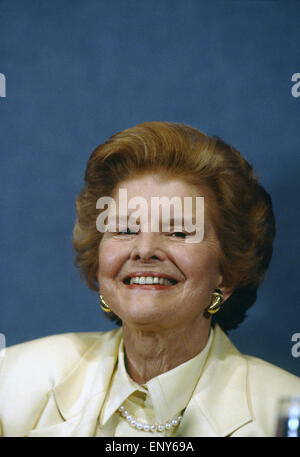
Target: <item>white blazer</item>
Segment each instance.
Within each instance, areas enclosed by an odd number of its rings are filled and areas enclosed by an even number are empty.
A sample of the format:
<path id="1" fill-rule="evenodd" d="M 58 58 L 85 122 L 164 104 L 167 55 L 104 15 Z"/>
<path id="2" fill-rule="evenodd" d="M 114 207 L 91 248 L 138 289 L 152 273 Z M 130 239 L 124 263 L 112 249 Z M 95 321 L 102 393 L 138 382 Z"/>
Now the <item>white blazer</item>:
<path id="1" fill-rule="evenodd" d="M 117 358 L 122 328 L 108 332 L 92 333 L 74 333 L 51 336 L 16 345 L 6 349 L 0 360 L 0 423 L 2 436 L 15 437 L 25 436 L 36 437 L 85 437 L 94 436 L 97 421 Z M 235 436 L 253 437 L 274 436 L 277 416 L 277 403 L 280 396 L 293 395 L 300 395 L 300 378 L 259 359 L 243 355 L 237 350 L 220 328 L 216 325 L 212 345 L 203 372 L 185 412 L 177 433 L 178 437 L 212 437 Z"/>

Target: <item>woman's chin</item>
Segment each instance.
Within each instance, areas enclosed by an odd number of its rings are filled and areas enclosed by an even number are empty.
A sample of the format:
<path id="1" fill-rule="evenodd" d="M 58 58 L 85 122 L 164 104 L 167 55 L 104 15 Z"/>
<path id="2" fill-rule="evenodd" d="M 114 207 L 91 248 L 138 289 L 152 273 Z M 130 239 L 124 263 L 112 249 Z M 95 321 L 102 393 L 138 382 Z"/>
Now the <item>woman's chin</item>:
<path id="1" fill-rule="evenodd" d="M 118 313 L 122 319 L 123 323 L 127 323 L 128 325 L 132 325 L 148 327 L 164 327 L 164 321 L 166 325 L 170 319 L 169 310 L 164 307 L 162 303 L 147 302 L 147 299 L 142 302 L 132 302 L 123 307 L 120 307 L 120 311 Z"/>

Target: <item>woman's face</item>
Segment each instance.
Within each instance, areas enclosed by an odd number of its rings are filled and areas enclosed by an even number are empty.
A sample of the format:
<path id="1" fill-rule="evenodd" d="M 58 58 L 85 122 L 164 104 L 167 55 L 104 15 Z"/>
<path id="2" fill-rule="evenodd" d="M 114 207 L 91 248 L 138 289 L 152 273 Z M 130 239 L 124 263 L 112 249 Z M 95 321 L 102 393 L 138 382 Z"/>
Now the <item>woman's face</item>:
<path id="1" fill-rule="evenodd" d="M 220 246 L 210 219 L 211 204 L 208 190 L 197 188 L 180 180 L 161 181 L 155 175 L 152 174 L 120 183 L 114 195 L 117 209 L 119 202 L 119 189 L 127 189 L 128 202 L 132 197 L 142 197 L 147 201 L 149 210 L 147 231 L 122 232 L 114 231 L 105 232 L 99 246 L 99 266 L 97 276 L 101 293 L 113 312 L 129 325 L 156 330 L 186 326 L 196 320 L 209 322 L 203 315 L 206 308 L 210 305 L 212 293 L 216 287 L 222 289 L 222 277 L 219 270 Z M 151 232 L 151 197 L 179 197 L 183 203 L 183 197 L 204 197 L 204 236 L 202 241 L 190 243 L 185 240 L 192 235 L 178 232 L 177 228 L 166 231 Z M 194 202 L 192 211 L 196 211 Z M 129 215 L 134 210 L 128 210 Z"/>

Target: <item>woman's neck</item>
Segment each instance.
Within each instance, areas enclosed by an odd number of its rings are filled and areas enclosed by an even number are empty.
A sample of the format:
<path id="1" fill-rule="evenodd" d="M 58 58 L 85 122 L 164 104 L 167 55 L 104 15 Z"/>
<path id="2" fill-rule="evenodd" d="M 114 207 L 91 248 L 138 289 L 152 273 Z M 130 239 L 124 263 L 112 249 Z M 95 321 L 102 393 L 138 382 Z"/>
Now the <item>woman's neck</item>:
<path id="1" fill-rule="evenodd" d="M 161 374 L 172 369 L 197 355 L 205 346 L 208 340 L 210 329 L 210 323 L 202 321 L 200 327 L 198 322 L 188 328 L 167 329 L 158 331 L 141 329 L 127 324 L 123 322 L 123 334 L 126 357 L 126 364 L 127 370 L 131 378 L 140 385 Z"/>

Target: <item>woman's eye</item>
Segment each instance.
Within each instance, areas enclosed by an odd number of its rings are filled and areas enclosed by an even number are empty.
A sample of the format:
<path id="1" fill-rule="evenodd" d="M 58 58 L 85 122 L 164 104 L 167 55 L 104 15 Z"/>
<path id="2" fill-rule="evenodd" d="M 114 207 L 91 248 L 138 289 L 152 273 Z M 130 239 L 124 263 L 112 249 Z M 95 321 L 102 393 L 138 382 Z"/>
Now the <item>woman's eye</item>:
<path id="1" fill-rule="evenodd" d="M 183 232 L 174 232 L 170 235 L 173 237 L 186 238 L 187 234 Z"/>
<path id="2" fill-rule="evenodd" d="M 128 229 L 123 231 L 117 232 L 118 235 L 135 235 L 138 233 L 136 232 L 131 231 L 128 227 Z"/>

